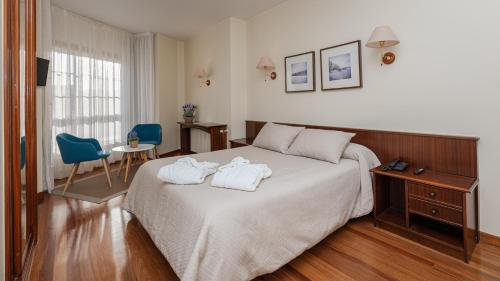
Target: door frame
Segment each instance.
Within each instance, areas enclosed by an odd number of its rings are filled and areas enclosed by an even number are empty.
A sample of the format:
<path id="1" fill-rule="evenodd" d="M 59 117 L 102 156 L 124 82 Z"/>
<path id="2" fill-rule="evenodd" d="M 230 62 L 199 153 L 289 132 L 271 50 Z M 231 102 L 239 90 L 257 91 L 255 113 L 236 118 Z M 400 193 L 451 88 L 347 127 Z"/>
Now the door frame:
<path id="1" fill-rule="evenodd" d="M 3 7 L 3 90 L 4 106 L 3 110 L 4 128 L 4 195 L 5 247 L 5 280 L 11 280 L 28 276 L 35 245 L 37 241 L 37 174 L 36 123 L 36 0 L 25 0 L 25 72 L 25 123 L 26 191 L 26 247 L 22 247 L 21 218 L 21 201 L 20 140 L 20 103 L 19 74 L 20 66 L 19 62 L 20 32 L 20 0 L 3 0 Z"/>

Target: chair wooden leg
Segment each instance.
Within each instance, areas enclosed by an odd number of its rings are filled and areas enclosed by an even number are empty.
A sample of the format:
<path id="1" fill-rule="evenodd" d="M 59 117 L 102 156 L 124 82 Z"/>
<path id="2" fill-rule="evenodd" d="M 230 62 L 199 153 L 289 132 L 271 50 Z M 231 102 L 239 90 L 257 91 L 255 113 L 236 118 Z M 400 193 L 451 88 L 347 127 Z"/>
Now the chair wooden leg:
<path id="1" fill-rule="evenodd" d="M 122 170 L 127 157 L 127 153 L 123 153 L 122 160 L 121 158 L 118 174 L 118 176 L 121 175 Z"/>
<path id="2" fill-rule="evenodd" d="M 111 178 L 110 175 L 109 166 L 108 166 L 109 164 L 107 159 L 103 158 L 102 160 L 106 174 L 109 186 L 110 189 L 112 186 Z"/>
<path id="3" fill-rule="evenodd" d="M 71 183 L 69 184 L 73 184 L 75 179 L 75 177 L 77 174 L 78 168 L 79 170 L 80 163 L 76 163 L 75 172 L 71 180 Z"/>
<path id="4" fill-rule="evenodd" d="M 157 148 L 157 146 L 154 147 L 154 152 L 153 153 L 154 155 L 154 159 L 159 159 L 160 158 Z"/>
<path id="5" fill-rule="evenodd" d="M 148 157 L 147 152 L 142 152 L 142 156 L 144 163 L 148 161 Z"/>
<path id="6" fill-rule="evenodd" d="M 124 182 L 126 183 L 127 181 L 130 168 L 132 160 L 132 153 L 127 153 L 127 162 L 125 175 Z"/>
<path id="7" fill-rule="evenodd" d="M 64 194 L 69 186 L 72 182 L 73 178 L 77 171 L 79 166 L 79 163 L 75 163 L 73 167 L 71 172 L 70 176 L 69 176 L 64 188 L 63 194 Z"/>

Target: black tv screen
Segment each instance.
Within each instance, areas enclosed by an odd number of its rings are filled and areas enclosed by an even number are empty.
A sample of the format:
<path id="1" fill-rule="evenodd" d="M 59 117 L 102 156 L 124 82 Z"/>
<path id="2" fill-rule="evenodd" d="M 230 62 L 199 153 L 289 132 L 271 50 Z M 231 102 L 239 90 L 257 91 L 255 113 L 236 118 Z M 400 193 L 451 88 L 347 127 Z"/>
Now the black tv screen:
<path id="1" fill-rule="evenodd" d="M 49 60 L 44 59 L 42 58 L 38 58 L 37 56 L 37 86 L 46 86 L 47 77 L 49 65 Z"/>

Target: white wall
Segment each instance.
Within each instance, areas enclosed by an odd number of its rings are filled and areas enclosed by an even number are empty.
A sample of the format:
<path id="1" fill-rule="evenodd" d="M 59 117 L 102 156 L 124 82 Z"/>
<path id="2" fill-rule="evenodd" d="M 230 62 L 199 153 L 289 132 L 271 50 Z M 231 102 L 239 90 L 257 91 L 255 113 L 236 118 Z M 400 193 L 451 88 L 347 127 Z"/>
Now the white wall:
<path id="1" fill-rule="evenodd" d="M 493 0 L 473 1 L 439 0 L 402 1 L 398 0 L 316 0 L 312 1 L 290 0 L 249 20 L 247 24 L 248 30 L 248 119 L 307 123 L 364 128 L 480 136 L 479 155 L 481 230 L 500 236 L 500 225 L 497 215 L 500 211 L 498 200 L 500 196 L 498 167 L 500 135 L 498 127 L 500 118 L 500 57 L 497 52 L 500 48 L 499 18 L 500 1 Z M 365 44 L 375 26 L 389 24 L 402 42 L 394 50 L 398 57 L 393 65 L 381 67 L 378 60 L 379 51 L 362 47 L 364 85 L 362 89 L 323 92 L 319 90 L 311 94 L 285 94 L 283 57 L 290 55 L 315 50 L 317 55 L 316 70 L 317 88 L 320 88 L 319 49 L 359 39 Z M 265 83 L 261 74 L 252 67 L 262 55 L 269 55 L 277 65 L 278 80 Z"/>
<path id="2" fill-rule="evenodd" d="M 230 108 L 231 112 L 230 117 L 231 117 L 229 126 L 231 139 L 242 138 L 246 136 L 245 123 L 247 112 L 247 40 L 247 29 L 246 22 L 235 18 L 230 18 L 230 76 L 229 80 L 230 84 L 231 105 Z"/>
<path id="3" fill-rule="evenodd" d="M 229 123 L 230 119 L 230 85 L 229 81 L 230 65 L 230 39 L 229 35 L 230 25 L 230 20 L 228 19 L 219 23 L 204 30 L 196 36 L 188 40 L 185 45 L 185 54 L 186 102 L 190 102 L 199 106 L 198 119 L 207 122 Z M 195 69 L 201 67 L 205 68 L 209 74 L 211 82 L 211 86 L 207 86 L 200 87 L 199 79 L 194 78 Z"/>
<path id="4" fill-rule="evenodd" d="M 179 111 L 181 100 L 178 98 L 184 96 L 183 64 L 183 60 L 179 60 L 179 53 L 183 54 L 183 49 L 182 42 L 170 38 L 161 34 L 156 34 L 156 44 L 155 48 L 156 52 L 156 88 L 158 100 L 157 104 L 163 135 L 162 143 L 159 147 L 159 153 L 161 154 L 173 151 L 178 149 L 180 145 L 179 129 L 177 123 L 179 119 Z"/>
<path id="5" fill-rule="evenodd" d="M 221 22 L 207 28 L 187 41 L 185 47 L 185 69 L 186 101 L 199 106 L 199 120 L 205 122 L 214 122 L 227 124 L 229 131 L 228 137 L 232 138 L 245 136 L 243 128 L 246 111 L 246 23 L 238 19 L 229 18 Z M 192 76 L 198 67 L 204 67 L 208 72 L 212 84 L 208 87 L 204 86 L 200 87 L 200 81 Z"/>

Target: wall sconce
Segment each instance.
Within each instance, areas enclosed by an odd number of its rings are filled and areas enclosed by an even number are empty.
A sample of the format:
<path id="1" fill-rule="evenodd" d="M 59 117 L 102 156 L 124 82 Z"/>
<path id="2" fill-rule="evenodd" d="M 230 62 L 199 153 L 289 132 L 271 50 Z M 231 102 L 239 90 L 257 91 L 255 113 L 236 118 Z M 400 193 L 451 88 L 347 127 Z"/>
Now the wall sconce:
<path id="1" fill-rule="evenodd" d="M 208 78 L 207 80 L 208 74 L 204 68 L 199 68 L 197 69 L 196 70 L 194 76 L 198 79 L 200 80 L 200 87 L 203 87 L 204 85 L 209 86 L 211 85 L 211 82 Z"/>
<path id="2" fill-rule="evenodd" d="M 389 26 L 380 26 L 375 28 L 369 40 L 366 44 L 366 47 L 373 48 L 384 48 L 394 46 L 400 43 L 400 42 L 394 33 Z M 392 52 L 385 52 L 382 57 L 382 61 L 381 65 L 386 64 L 391 64 L 395 61 L 396 55 Z"/>
<path id="3" fill-rule="evenodd" d="M 277 77 L 277 75 L 275 71 L 274 73 L 275 67 L 275 66 L 271 59 L 269 57 L 265 56 L 261 57 L 257 65 L 257 69 L 265 71 L 265 81 L 269 81 L 267 80 L 268 76 L 271 80 L 275 80 Z"/>

